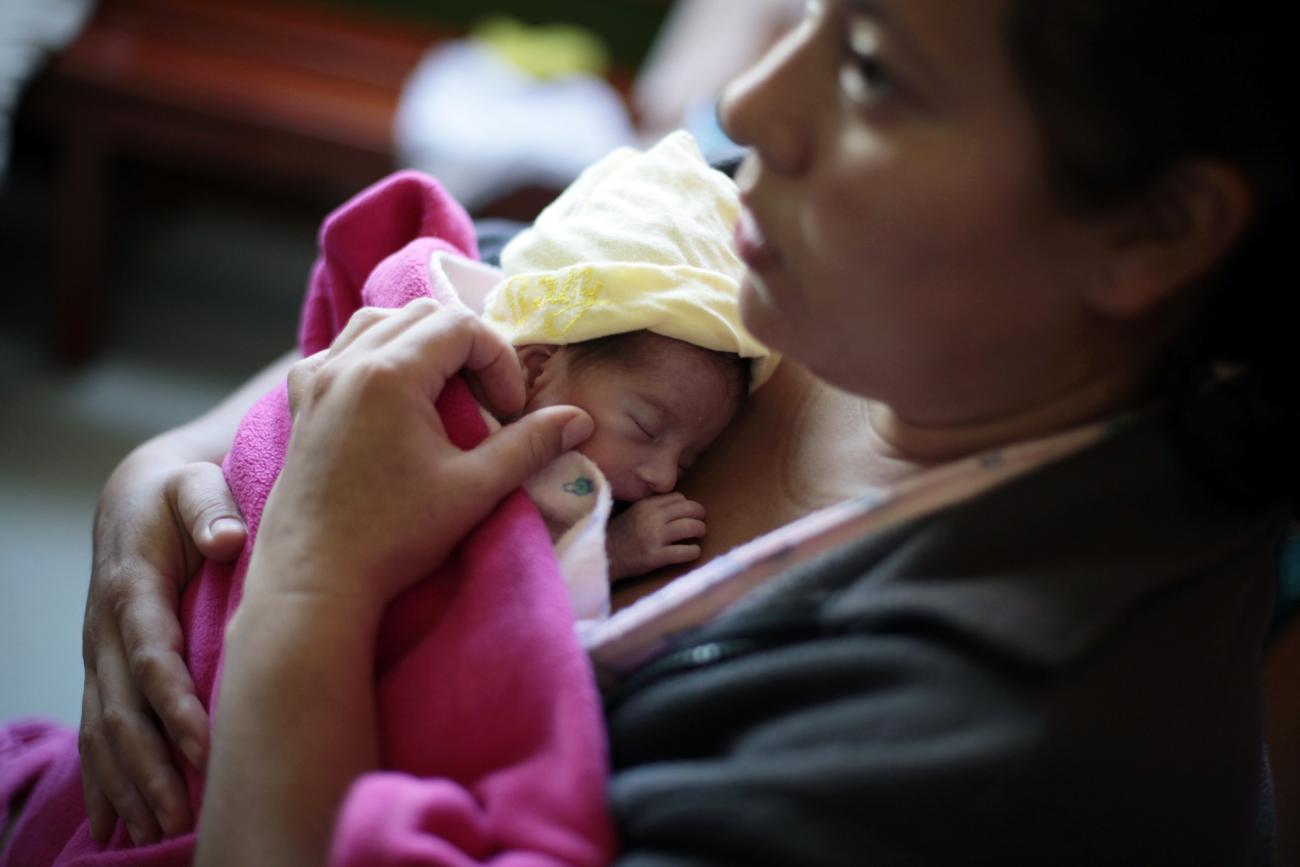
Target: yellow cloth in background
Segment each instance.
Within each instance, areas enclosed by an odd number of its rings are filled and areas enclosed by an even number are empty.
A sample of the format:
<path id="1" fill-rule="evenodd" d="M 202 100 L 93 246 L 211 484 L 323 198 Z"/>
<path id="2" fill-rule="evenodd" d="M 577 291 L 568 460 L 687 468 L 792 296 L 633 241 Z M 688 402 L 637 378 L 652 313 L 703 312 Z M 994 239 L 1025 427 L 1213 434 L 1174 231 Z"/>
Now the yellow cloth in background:
<path id="1" fill-rule="evenodd" d="M 766 381 L 778 360 L 741 325 L 737 303 L 739 283 L 746 268 L 734 251 L 733 232 L 739 209 L 738 191 L 732 179 L 708 166 L 690 134 L 679 130 L 644 152 L 622 147 L 588 169 L 502 251 L 501 263 L 506 279 L 486 298 L 483 316 L 514 345 L 575 343 L 642 329 L 716 351 L 731 352 L 751 360 L 751 389 Z"/>
<path id="2" fill-rule="evenodd" d="M 609 54 L 602 40 L 596 34 L 575 25 L 561 24 L 531 26 L 508 17 L 491 17 L 478 24 L 471 33 L 472 37 L 533 78 L 545 80 L 576 74 L 585 74 L 600 78 L 605 75 L 609 66 Z"/>

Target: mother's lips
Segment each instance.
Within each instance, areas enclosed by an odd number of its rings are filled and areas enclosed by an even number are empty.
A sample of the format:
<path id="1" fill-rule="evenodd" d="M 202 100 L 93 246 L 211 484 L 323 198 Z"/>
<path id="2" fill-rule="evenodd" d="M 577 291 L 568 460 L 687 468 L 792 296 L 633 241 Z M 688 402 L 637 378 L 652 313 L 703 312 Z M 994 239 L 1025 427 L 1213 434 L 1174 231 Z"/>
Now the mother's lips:
<path id="1" fill-rule="evenodd" d="M 780 264 L 780 257 L 775 249 L 768 241 L 752 212 L 747 208 L 742 208 L 734 230 L 735 245 L 739 256 L 752 271 L 759 272 L 769 270 Z"/>

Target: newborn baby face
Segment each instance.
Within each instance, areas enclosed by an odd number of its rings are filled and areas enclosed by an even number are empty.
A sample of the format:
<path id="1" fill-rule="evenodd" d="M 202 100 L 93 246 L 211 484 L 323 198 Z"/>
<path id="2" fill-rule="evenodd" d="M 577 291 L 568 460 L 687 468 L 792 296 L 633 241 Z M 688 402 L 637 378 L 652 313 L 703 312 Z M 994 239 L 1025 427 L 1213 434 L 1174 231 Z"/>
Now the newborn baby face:
<path id="1" fill-rule="evenodd" d="M 634 501 L 673 490 L 679 477 L 723 431 L 739 407 L 743 387 L 718 354 L 680 341 L 645 332 L 624 338 L 631 343 L 607 358 L 577 359 L 571 347 L 523 347 L 519 353 L 528 378 L 529 398 L 526 412 L 555 404 L 573 404 L 586 410 L 596 423 L 593 435 L 578 448 L 606 475 L 615 500 Z"/>

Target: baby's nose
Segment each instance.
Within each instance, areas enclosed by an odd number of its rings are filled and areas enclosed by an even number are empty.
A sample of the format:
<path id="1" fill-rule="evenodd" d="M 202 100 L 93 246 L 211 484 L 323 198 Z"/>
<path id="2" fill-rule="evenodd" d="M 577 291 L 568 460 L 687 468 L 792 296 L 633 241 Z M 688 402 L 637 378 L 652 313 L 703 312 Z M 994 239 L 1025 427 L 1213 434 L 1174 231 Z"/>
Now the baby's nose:
<path id="1" fill-rule="evenodd" d="M 670 458 L 660 458 L 642 468 L 641 477 L 657 495 L 674 490 L 677 478 L 677 468 L 676 461 Z"/>

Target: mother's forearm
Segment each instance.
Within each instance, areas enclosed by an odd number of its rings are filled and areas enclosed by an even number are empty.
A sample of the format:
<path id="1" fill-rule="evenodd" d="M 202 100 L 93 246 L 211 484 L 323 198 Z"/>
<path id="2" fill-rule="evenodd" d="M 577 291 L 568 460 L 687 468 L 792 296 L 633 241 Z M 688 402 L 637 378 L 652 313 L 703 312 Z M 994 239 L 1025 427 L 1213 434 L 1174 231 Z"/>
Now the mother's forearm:
<path id="1" fill-rule="evenodd" d="M 307 594 L 264 590 L 245 596 L 227 631 L 227 649 L 217 706 L 196 863 L 200 865 L 324 865 L 333 821 L 350 782 L 378 765 L 373 696 L 373 650 L 379 611 L 362 611 L 349 602 Z"/>

